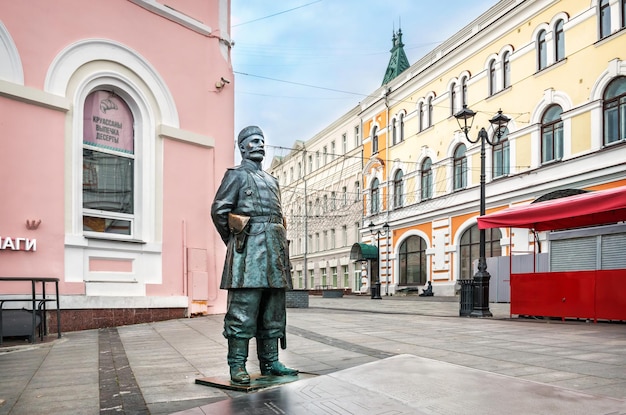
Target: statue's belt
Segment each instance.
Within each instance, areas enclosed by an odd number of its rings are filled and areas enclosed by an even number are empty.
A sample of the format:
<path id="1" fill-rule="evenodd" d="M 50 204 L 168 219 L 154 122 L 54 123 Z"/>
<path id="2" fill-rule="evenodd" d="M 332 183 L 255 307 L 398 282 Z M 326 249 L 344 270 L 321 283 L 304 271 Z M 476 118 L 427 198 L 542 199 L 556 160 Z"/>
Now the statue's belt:
<path id="1" fill-rule="evenodd" d="M 266 216 L 251 216 L 250 218 L 250 222 L 253 223 L 275 223 L 279 224 L 283 223 L 283 218 L 280 216 L 272 215 L 268 215 Z"/>
<path id="2" fill-rule="evenodd" d="M 228 225 L 235 241 L 235 250 L 239 253 L 243 253 L 246 244 L 246 240 L 249 235 L 258 235 L 265 232 L 268 223 L 273 223 L 286 225 L 281 216 L 273 215 L 251 216 L 253 217 L 229 213 L 228 216 Z M 250 233 L 248 226 L 249 223 L 256 223 L 265 224 L 266 226 L 254 233 Z"/>

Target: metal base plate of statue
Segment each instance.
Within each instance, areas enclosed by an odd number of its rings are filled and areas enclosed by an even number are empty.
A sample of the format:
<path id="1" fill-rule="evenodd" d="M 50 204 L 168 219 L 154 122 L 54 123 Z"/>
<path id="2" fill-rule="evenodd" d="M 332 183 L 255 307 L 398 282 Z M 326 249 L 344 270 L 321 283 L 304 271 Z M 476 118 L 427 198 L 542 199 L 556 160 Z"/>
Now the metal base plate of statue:
<path id="1" fill-rule="evenodd" d="M 252 374 L 250 377 L 250 384 L 245 384 L 232 382 L 228 377 L 209 377 L 196 379 L 195 383 L 197 384 L 229 390 L 241 392 L 252 392 L 268 388 L 286 384 L 308 377 L 301 374 L 293 376 L 264 376 L 260 374 Z"/>
<path id="2" fill-rule="evenodd" d="M 470 414 L 547 415 L 626 414 L 626 400 L 593 395 L 552 385 L 504 375 L 411 355 L 398 355 L 393 357 L 365 364 L 340 371 L 295 382 L 203 406 L 200 413 L 208 415 L 237 415 L 244 414 L 267 415 L 283 414 L 296 415 L 318 415 L 341 414 L 364 415 L 416 415 L 437 414 L 460 415 Z"/>

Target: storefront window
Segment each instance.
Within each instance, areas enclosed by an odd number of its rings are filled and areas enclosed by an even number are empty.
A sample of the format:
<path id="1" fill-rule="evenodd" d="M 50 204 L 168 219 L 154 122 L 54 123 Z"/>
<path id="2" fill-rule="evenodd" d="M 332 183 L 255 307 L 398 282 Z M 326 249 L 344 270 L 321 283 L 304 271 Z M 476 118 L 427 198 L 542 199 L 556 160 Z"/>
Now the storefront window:
<path id="1" fill-rule="evenodd" d="M 135 162 L 133 117 L 129 107 L 121 98 L 107 91 L 95 91 L 88 96 L 85 102 L 83 125 L 83 178 L 82 183 L 83 231 L 100 233 L 132 236 L 135 207 L 135 175 L 134 168 Z"/>

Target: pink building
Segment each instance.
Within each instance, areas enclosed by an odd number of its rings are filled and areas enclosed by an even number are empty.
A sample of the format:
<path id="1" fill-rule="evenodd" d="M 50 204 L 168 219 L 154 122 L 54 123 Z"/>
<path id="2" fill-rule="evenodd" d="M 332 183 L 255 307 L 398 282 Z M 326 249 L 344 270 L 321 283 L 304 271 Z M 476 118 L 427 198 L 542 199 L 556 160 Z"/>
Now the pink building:
<path id="1" fill-rule="evenodd" d="M 198 1 L 170 0 L 166 3 L 155 0 L 33 0 L 0 2 L 0 186 L 2 198 L 0 220 L 0 277 L 58 277 L 63 331 L 110 326 L 202 314 L 224 313 L 226 293 L 218 290 L 225 249 L 210 219 L 210 206 L 225 169 L 234 163 L 234 107 L 233 74 L 230 58 L 230 0 Z M 21 298 L 31 289 L 29 284 L 0 281 L 0 298 Z M 4 309 L 23 306 L 16 302 L 4 304 Z"/>

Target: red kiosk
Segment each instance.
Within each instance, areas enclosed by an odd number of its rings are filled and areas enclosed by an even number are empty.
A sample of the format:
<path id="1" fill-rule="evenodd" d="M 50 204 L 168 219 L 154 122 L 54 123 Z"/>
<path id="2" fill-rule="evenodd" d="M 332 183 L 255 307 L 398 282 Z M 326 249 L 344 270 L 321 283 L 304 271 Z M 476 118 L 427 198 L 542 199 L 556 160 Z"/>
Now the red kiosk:
<path id="1" fill-rule="evenodd" d="M 626 320 L 626 269 L 597 269 L 580 271 L 520 273 L 511 275 L 511 314 L 568 318 L 577 318 L 613 320 Z M 534 229 L 535 231 L 558 230 L 613 224 L 626 221 L 626 186 L 605 190 L 597 191 L 506 209 L 478 218 L 478 228 L 483 229 L 501 227 Z M 626 257 L 626 246 L 621 246 L 621 251 Z"/>

